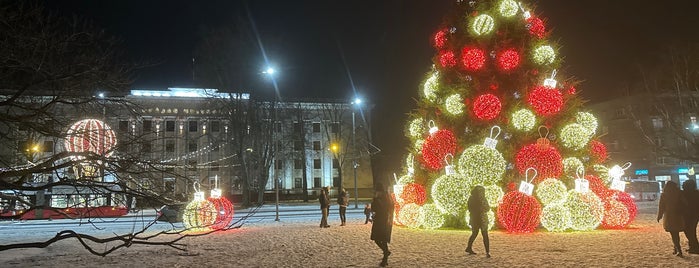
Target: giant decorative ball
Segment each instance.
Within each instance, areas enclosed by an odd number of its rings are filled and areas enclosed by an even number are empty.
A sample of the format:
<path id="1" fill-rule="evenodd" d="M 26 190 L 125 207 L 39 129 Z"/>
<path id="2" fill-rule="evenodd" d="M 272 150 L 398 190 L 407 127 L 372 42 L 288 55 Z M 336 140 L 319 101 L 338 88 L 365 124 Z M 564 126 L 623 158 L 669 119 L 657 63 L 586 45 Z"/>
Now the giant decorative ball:
<path id="1" fill-rule="evenodd" d="M 572 229 L 581 231 L 592 230 L 598 227 L 602 221 L 604 216 L 604 205 L 598 196 L 592 192 L 581 193 L 571 189 L 564 204 L 569 210 L 571 214 L 571 227 Z"/>
<path id="2" fill-rule="evenodd" d="M 476 35 L 477 36 L 486 35 L 492 32 L 494 28 L 495 22 L 493 18 L 490 15 L 486 14 L 483 14 L 476 16 L 471 22 L 470 26 L 472 33 Z"/>
<path id="3" fill-rule="evenodd" d="M 485 64 L 486 58 L 486 53 L 481 49 L 473 47 L 467 47 L 462 48 L 462 64 L 463 68 L 469 71 L 477 71 L 483 68 Z"/>
<path id="4" fill-rule="evenodd" d="M 577 123 L 572 123 L 565 126 L 561 129 L 560 136 L 560 140 L 562 145 L 567 148 L 574 150 L 579 150 L 584 148 L 590 140 L 592 136 L 588 129 L 581 125 Z"/>
<path id="5" fill-rule="evenodd" d="M 233 219 L 234 215 L 234 206 L 227 198 L 223 197 L 213 198 L 215 197 L 208 197 L 207 200 L 212 203 L 214 207 L 217 212 L 213 225 L 210 227 L 213 229 L 222 229 L 226 228 L 230 224 Z"/>
<path id="6" fill-rule="evenodd" d="M 471 186 L 466 179 L 458 175 L 442 175 L 436 179 L 432 187 L 431 194 L 432 200 L 442 213 L 447 214 L 458 215 L 466 210 L 468 205 L 467 203 L 470 192 Z"/>
<path id="7" fill-rule="evenodd" d="M 421 226 L 426 229 L 437 229 L 443 226 L 445 222 L 444 214 L 439 210 L 435 204 L 426 204 L 421 207 L 419 221 Z"/>
<path id="8" fill-rule="evenodd" d="M 457 169 L 458 173 L 462 175 L 473 185 L 482 185 L 497 184 L 501 180 L 506 168 L 506 162 L 500 152 L 495 149 L 490 148 L 480 144 L 476 144 L 466 149 L 459 158 Z"/>
<path id="9" fill-rule="evenodd" d="M 452 115 L 458 115 L 462 114 L 465 106 L 462 98 L 460 94 L 456 93 L 458 94 L 453 94 L 446 99 L 445 102 L 445 107 L 447 112 Z"/>
<path id="10" fill-rule="evenodd" d="M 563 182 L 557 179 L 553 178 L 548 178 L 537 184 L 535 188 L 535 195 L 541 202 L 544 206 L 549 205 L 555 203 L 562 203 L 566 200 L 568 192 L 567 188 Z"/>
<path id="11" fill-rule="evenodd" d="M 555 51 L 554 50 L 551 46 L 547 45 L 543 45 L 534 49 L 532 54 L 533 60 L 536 64 L 543 65 L 547 65 L 553 63 L 556 57 Z"/>
<path id="12" fill-rule="evenodd" d="M 509 18 L 515 16 L 519 10 L 519 7 L 517 2 L 513 0 L 504 0 L 500 2 L 498 9 L 500 13 L 500 15 L 506 18 Z"/>
<path id="13" fill-rule="evenodd" d="M 218 212 L 214 204 L 207 200 L 194 200 L 186 205 L 183 215 L 183 224 L 186 229 L 192 229 L 207 228 L 211 226 L 215 223 L 217 216 Z"/>
<path id="14" fill-rule="evenodd" d="M 484 94 L 475 98 L 474 102 L 473 100 L 472 110 L 474 114 L 478 119 L 485 120 L 491 120 L 497 117 L 500 113 L 502 108 L 502 104 L 499 98 L 492 94 Z"/>
<path id="15" fill-rule="evenodd" d="M 528 109 L 520 109 L 512 114 L 511 122 L 514 128 L 520 131 L 529 131 L 533 129 L 536 124 L 536 117 L 532 111 Z"/>
<path id="16" fill-rule="evenodd" d="M 547 144 L 537 142 L 537 143 L 527 145 L 518 151 L 515 157 L 515 166 L 521 175 L 524 175 L 527 169 L 531 167 L 535 168 L 537 172 L 537 176 L 533 179 L 535 184 L 547 178 L 559 178 L 563 171 L 563 167 L 562 156 L 554 146 Z"/>
<path id="17" fill-rule="evenodd" d="M 439 88 L 439 74 L 438 72 L 434 72 L 425 82 L 423 88 L 423 92 L 424 98 L 431 102 L 434 102 L 437 98 L 437 92 Z"/>
<path id="18" fill-rule="evenodd" d="M 411 228 L 418 228 L 420 225 L 419 219 L 420 211 L 420 206 L 413 203 L 409 203 L 402 206 L 399 212 L 398 217 L 400 223 Z"/>
<path id="19" fill-rule="evenodd" d="M 499 224 L 511 233 L 528 233 L 534 231 L 539 224 L 542 210 L 540 203 L 534 197 L 518 191 L 512 191 L 505 194 L 500 205 L 497 209 L 497 216 Z"/>
<path id="20" fill-rule="evenodd" d="M 554 115 L 560 112 L 563 106 L 563 97 L 561 92 L 554 88 L 547 87 L 543 86 L 537 86 L 529 92 L 527 98 L 527 102 L 534 110 L 538 115 L 543 116 L 547 116 Z"/>
<path id="21" fill-rule="evenodd" d="M 570 228 L 571 224 L 571 217 L 569 209 L 562 203 L 552 203 L 544 207 L 542 211 L 541 222 L 542 226 L 549 231 L 554 232 L 561 232 L 565 231 Z"/>
<path id="22" fill-rule="evenodd" d="M 426 202 L 427 198 L 425 188 L 422 184 L 414 183 L 409 183 L 403 186 L 403 190 L 401 194 L 401 199 L 404 200 L 404 203 L 414 203 L 418 205 L 422 205 Z"/>
<path id="23" fill-rule="evenodd" d="M 454 155 L 456 151 L 457 141 L 452 131 L 444 129 L 441 129 L 427 137 L 422 145 L 422 156 L 424 165 L 431 170 L 438 170 L 445 166 L 445 157 L 449 154 Z"/>
<path id="24" fill-rule="evenodd" d="M 504 192 L 500 186 L 496 184 L 490 184 L 492 185 L 488 185 L 484 186 L 485 190 L 485 196 L 488 203 L 491 208 L 494 208 L 498 206 L 504 195 Z"/>

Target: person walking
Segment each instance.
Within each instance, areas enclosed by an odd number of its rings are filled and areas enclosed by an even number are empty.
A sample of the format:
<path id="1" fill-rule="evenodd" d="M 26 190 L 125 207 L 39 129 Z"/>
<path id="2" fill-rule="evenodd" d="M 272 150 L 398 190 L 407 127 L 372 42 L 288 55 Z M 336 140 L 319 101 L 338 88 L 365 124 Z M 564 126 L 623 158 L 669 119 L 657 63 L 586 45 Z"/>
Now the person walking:
<path id="1" fill-rule="evenodd" d="M 390 243 L 393 223 L 394 202 L 387 192 L 382 183 L 375 183 L 375 191 L 371 206 L 375 214 L 371 232 L 371 238 L 383 252 L 383 257 L 380 266 L 383 267 L 387 266 L 388 262 L 388 257 L 391 253 L 388 248 L 388 243 Z"/>
<path id="2" fill-rule="evenodd" d="M 371 204 L 366 202 L 364 210 L 365 218 L 365 224 L 367 224 L 369 222 L 373 222 L 372 211 Z"/>
<path id="3" fill-rule="evenodd" d="M 341 188 L 337 201 L 339 206 L 339 212 L 341 221 L 341 225 L 339 226 L 345 226 L 346 224 L 346 213 L 347 207 L 349 203 L 349 197 L 347 192 L 345 188 Z"/>
<path id="4" fill-rule="evenodd" d="M 696 181 L 693 179 L 688 179 L 682 185 L 682 194 L 687 203 L 684 215 L 685 227 L 684 233 L 688 241 L 689 246 L 688 253 L 695 254 L 699 254 L 699 242 L 697 239 L 696 230 L 699 219 L 699 191 L 697 191 Z"/>
<path id="5" fill-rule="evenodd" d="M 471 227 L 472 234 L 469 238 L 467 247 L 465 251 L 472 255 L 476 254 L 472 249 L 473 243 L 477 237 L 479 230 L 483 237 L 483 242 L 485 249 L 487 258 L 490 258 L 489 249 L 488 225 L 489 221 L 487 213 L 490 209 L 490 207 L 485 197 L 485 190 L 483 186 L 479 185 L 473 188 L 467 202 L 470 215 L 470 219 L 469 223 Z"/>
<path id="6" fill-rule="evenodd" d="M 321 189 L 321 190 L 319 198 L 320 206 L 322 215 L 320 225 L 321 228 L 326 228 L 330 227 L 327 222 L 327 220 L 329 212 L 330 203 L 329 196 L 329 187 L 325 187 Z"/>
<path id="7" fill-rule="evenodd" d="M 673 245 L 673 255 L 681 257 L 683 256 L 680 244 L 679 232 L 683 232 L 685 228 L 684 215 L 684 211 L 686 206 L 686 202 L 679 189 L 678 184 L 672 181 L 668 181 L 666 184 L 660 197 L 657 219 L 658 223 L 663 218 L 663 226 L 665 230 L 671 234 Z"/>

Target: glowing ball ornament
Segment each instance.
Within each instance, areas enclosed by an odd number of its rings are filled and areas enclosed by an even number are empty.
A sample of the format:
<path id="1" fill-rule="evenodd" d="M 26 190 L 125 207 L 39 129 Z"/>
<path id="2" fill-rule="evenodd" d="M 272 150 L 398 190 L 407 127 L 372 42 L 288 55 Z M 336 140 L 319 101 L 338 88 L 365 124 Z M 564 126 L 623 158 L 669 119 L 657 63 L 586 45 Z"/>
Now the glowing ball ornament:
<path id="1" fill-rule="evenodd" d="M 488 212 L 486 213 L 488 217 L 488 230 L 492 230 L 492 229 L 495 225 L 495 212 L 492 210 L 488 210 Z M 470 213 L 468 210 L 465 214 L 465 221 L 467 224 L 468 228 L 472 228 L 470 225 Z"/>
<path id="2" fill-rule="evenodd" d="M 613 198 L 609 198 L 604 201 L 604 213 L 603 220 L 601 224 L 603 228 L 610 229 L 620 229 L 626 227 L 630 222 L 630 213 L 627 206 L 621 202 L 616 200 Z"/>
<path id="3" fill-rule="evenodd" d="M 570 177 L 574 178 L 578 169 L 583 168 L 584 168 L 584 166 L 581 160 L 575 157 L 570 157 L 563 159 L 564 174 L 569 177 Z"/>
<path id="4" fill-rule="evenodd" d="M 533 62 L 539 65 L 547 65 L 553 63 L 556 57 L 555 51 L 554 50 L 551 46 L 547 45 L 543 45 L 534 49 L 532 53 Z"/>
<path id="5" fill-rule="evenodd" d="M 584 148 L 590 140 L 591 136 L 592 136 L 588 128 L 586 128 L 580 124 L 576 123 L 572 123 L 565 126 L 561 129 L 560 136 L 560 141 L 563 146 L 570 149 L 575 150 L 579 150 Z"/>
<path id="6" fill-rule="evenodd" d="M 435 204 L 424 204 L 420 209 L 419 220 L 418 220 L 421 226 L 426 229 L 437 229 L 442 227 L 445 223 L 445 219 L 441 212 Z"/>
<path id="7" fill-rule="evenodd" d="M 495 25 L 495 21 L 490 15 L 486 14 L 482 14 L 477 16 L 471 21 L 470 25 L 470 29 L 473 34 L 477 36 L 488 35 L 493 31 Z"/>
<path id="8" fill-rule="evenodd" d="M 185 208 L 183 216 L 183 224 L 186 229 L 196 229 L 207 228 L 211 226 L 215 223 L 218 213 L 217 209 L 213 203 L 205 199 L 204 192 L 200 191 L 199 192 L 198 183 L 194 183 L 194 191 L 195 189 L 194 198 Z"/>
<path id="9" fill-rule="evenodd" d="M 528 29 L 530 34 L 540 39 L 544 38 L 546 34 L 546 29 L 544 23 L 540 18 L 536 17 L 531 17 L 526 20 L 527 21 L 527 25 L 526 25 Z"/>
<path id="10" fill-rule="evenodd" d="M 615 192 L 608 188 L 607 189 L 606 183 L 599 177 L 592 175 L 586 175 L 585 178 L 588 181 L 590 190 L 603 200 L 612 196 Z"/>
<path id="11" fill-rule="evenodd" d="M 569 209 L 562 203 L 553 203 L 545 206 L 542 211 L 541 220 L 541 225 L 546 229 L 551 232 L 561 232 L 565 231 L 571 227 L 571 217 Z"/>
<path id="12" fill-rule="evenodd" d="M 536 117 L 533 112 L 527 109 L 520 109 L 512 114 L 511 121 L 513 127 L 517 130 L 526 132 L 532 130 L 536 123 Z"/>
<path id="13" fill-rule="evenodd" d="M 592 192 L 583 193 L 573 190 L 569 190 L 566 201 L 564 202 L 565 206 L 569 209 L 571 217 L 571 229 L 582 231 L 593 230 L 599 226 L 604 216 L 604 206 L 599 197 Z"/>
<path id="14" fill-rule="evenodd" d="M 436 92 L 438 91 L 439 85 L 439 73 L 437 72 L 433 72 L 431 76 L 425 81 L 423 88 L 423 92 L 424 98 L 426 98 L 428 101 L 433 102 L 437 99 L 437 95 Z"/>
<path id="15" fill-rule="evenodd" d="M 547 178 L 539 183 L 536 188 L 536 196 L 541 202 L 545 206 L 555 203 L 562 203 L 567 199 L 568 190 L 563 182 L 557 179 L 553 178 Z"/>
<path id="16" fill-rule="evenodd" d="M 422 136 L 425 130 L 425 123 L 424 125 L 425 120 L 422 118 L 415 118 L 411 120 L 409 125 L 408 128 L 409 135 L 414 138 L 418 138 Z"/>
<path id="17" fill-rule="evenodd" d="M 515 166 L 521 175 L 529 168 L 534 167 L 539 173 L 538 179 L 534 182 L 535 184 L 547 178 L 559 178 L 563 171 L 562 157 L 556 148 L 550 144 L 550 141 L 546 138 L 538 138 L 537 143 L 524 146 L 523 148 L 519 150 L 515 157 Z"/>
<path id="18" fill-rule="evenodd" d="M 452 95 L 448 97 L 445 101 L 445 107 L 447 112 L 452 115 L 459 115 L 463 113 L 465 106 L 463 102 L 463 100 L 460 94 L 452 94 Z"/>
<path id="19" fill-rule="evenodd" d="M 597 130 L 598 124 L 596 117 L 592 114 L 588 112 L 577 112 L 575 118 L 576 118 L 576 122 L 589 130 L 589 132 L 594 134 Z"/>
<path id="20" fill-rule="evenodd" d="M 462 50 L 462 64 L 463 68 L 469 71 L 477 71 L 483 68 L 485 64 L 486 60 L 486 53 L 481 49 L 473 47 L 464 47 Z"/>
<path id="21" fill-rule="evenodd" d="M 425 188 L 422 184 L 414 183 L 409 183 L 404 185 L 400 196 L 404 203 L 414 203 L 418 205 L 422 205 L 426 202 L 427 198 Z"/>
<path id="22" fill-rule="evenodd" d="M 443 30 L 439 30 L 434 36 L 434 47 L 437 49 L 443 49 L 445 46 L 448 40 L 448 30 L 446 29 L 441 29 Z"/>
<path id="23" fill-rule="evenodd" d="M 446 50 L 441 52 L 440 51 L 439 60 L 440 63 L 443 68 L 447 68 L 454 67 L 457 63 L 456 57 L 453 51 Z"/>
<path id="24" fill-rule="evenodd" d="M 457 143 L 456 145 L 457 140 L 452 131 L 443 129 L 434 132 L 430 131 L 431 133 L 425 140 L 425 141 L 422 145 L 422 155 L 424 166 L 432 170 L 439 170 L 445 165 L 444 161 L 446 154 L 455 154 Z"/>
<path id="25" fill-rule="evenodd" d="M 497 209 L 497 215 L 498 223 L 510 233 L 528 233 L 534 231 L 539 224 L 542 210 L 540 203 L 534 197 L 518 191 L 510 191 L 504 195 L 501 203 Z"/>
<path id="26" fill-rule="evenodd" d="M 107 157 L 111 156 L 114 152 L 112 149 L 116 146 L 117 142 L 116 134 L 109 125 L 100 120 L 92 119 L 85 119 L 74 123 L 74 124 L 69 127 L 64 144 L 67 151 L 73 153 L 93 153 L 97 155 Z M 74 160 L 80 159 L 82 157 L 70 157 Z"/>
<path id="27" fill-rule="evenodd" d="M 474 114 L 478 119 L 485 120 L 491 120 L 497 117 L 500 113 L 502 108 L 502 104 L 499 98 L 492 94 L 484 94 L 479 96 L 473 101 L 472 110 Z"/>
<path id="28" fill-rule="evenodd" d="M 413 228 L 418 228 L 420 225 L 419 219 L 420 211 L 420 206 L 414 203 L 410 203 L 402 206 L 399 212 L 398 216 L 399 222 L 408 227 Z"/>
<path id="29" fill-rule="evenodd" d="M 211 195 L 206 199 L 212 203 L 217 213 L 214 222 L 210 228 L 217 229 L 224 229 L 230 224 L 233 219 L 234 215 L 234 207 L 232 203 L 226 198 L 221 196 L 222 192 L 218 187 L 218 178 L 219 177 L 215 176 L 215 188 L 211 190 Z"/>
<path id="30" fill-rule="evenodd" d="M 607 149 L 605 145 L 599 141 L 597 140 L 592 140 L 589 144 L 590 152 L 590 156 L 592 160 L 596 163 L 602 163 L 606 161 L 608 157 Z"/>
<path id="31" fill-rule="evenodd" d="M 419 139 L 415 141 L 414 146 L 418 151 L 418 152 L 416 153 L 421 154 L 421 148 L 422 148 L 425 141 L 424 139 Z"/>
<path id="32" fill-rule="evenodd" d="M 556 89 L 543 86 L 535 86 L 529 93 L 527 97 L 527 102 L 534 110 L 538 115 L 543 116 L 547 116 L 554 115 L 561 111 L 564 103 L 563 97 L 561 92 Z"/>
<path id="33" fill-rule="evenodd" d="M 502 51 L 497 54 L 497 62 L 499 69 L 506 72 L 511 71 L 515 69 L 519 66 L 520 62 L 520 56 L 516 49 L 507 49 Z"/>
<path id="34" fill-rule="evenodd" d="M 486 185 L 488 186 L 484 186 L 485 190 L 485 196 L 488 203 L 491 208 L 494 208 L 498 206 L 504 195 L 504 192 L 500 186 L 496 185 Z"/>
<path id="35" fill-rule="evenodd" d="M 459 157 L 457 169 L 458 173 L 467 178 L 472 185 L 484 185 L 497 184 L 501 179 L 506 169 L 506 162 L 502 154 L 494 148 L 498 141 L 494 139 L 500 134 L 500 128 L 496 126 L 491 129 L 491 137 L 487 138 L 483 145 L 473 145 L 463 151 L 462 155 Z M 494 129 L 498 130 L 497 134 L 493 135 Z"/>
<path id="36" fill-rule="evenodd" d="M 518 3 L 516 1 L 512 0 L 505 0 L 501 1 L 498 7 L 499 12 L 502 17 L 508 18 L 512 17 L 516 15 L 519 9 Z"/>
<path id="37" fill-rule="evenodd" d="M 436 179 L 432 187 L 431 194 L 432 200 L 442 213 L 447 214 L 458 215 L 467 209 L 467 201 L 470 194 L 471 186 L 466 179 L 457 175 L 442 175 Z"/>

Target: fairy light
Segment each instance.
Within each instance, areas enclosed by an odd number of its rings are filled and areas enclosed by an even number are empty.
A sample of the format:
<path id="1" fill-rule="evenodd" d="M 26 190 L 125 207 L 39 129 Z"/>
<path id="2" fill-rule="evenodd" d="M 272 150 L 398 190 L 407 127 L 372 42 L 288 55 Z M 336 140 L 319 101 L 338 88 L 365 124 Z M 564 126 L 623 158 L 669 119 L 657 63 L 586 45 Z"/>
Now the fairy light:
<path id="1" fill-rule="evenodd" d="M 553 63 L 556 57 L 555 51 L 554 50 L 551 46 L 547 45 L 543 45 L 534 49 L 532 55 L 534 62 L 535 63 L 539 65 L 547 65 Z"/>
<path id="2" fill-rule="evenodd" d="M 400 196 L 404 203 L 414 203 L 418 205 L 422 205 L 426 202 L 427 198 L 425 188 L 422 184 L 414 183 L 408 183 L 403 186 L 402 192 Z"/>
<path id="3" fill-rule="evenodd" d="M 444 165 L 444 157 L 448 154 L 454 154 L 456 150 L 457 140 L 452 131 L 441 129 L 427 137 L 422 147 L 422 154 L 423 162 L 427 168 L 434 170 L 441 169 Z"/>
<path id="4" fill-rule="evenodd" d="M 500 2 L 498 9 L 500 13 L 500 15 L 506 18 L 508 18 L 512 17 L 516 15 L 519 9 L 518 3 L 516 1 L 512 0 L 504 0 Z"/>
<path id="5" fill-rule="evenodd" d="M 445 68 L 454 67 L 457 63 L 456 57 L 453 51 L 447 50 L 443 50 L 445 51 L 440 52 L 439 59 L 441 66 Z"/>
<path id="6" fill-rule="evenodd" d="M 567 199 L 565 202 L 565 206 L 569 209 L 571 217 L 571 227 L 572 229 L 581 231 L 592 230 L 598 227 L 602 220 L 604 215 L 604 207 L 602 202 L 599 197 L 592 192 L 582 193 L 571 189 L 568 193 Z"/>
<path id="7" fill-rule="evenodd" d="M 561 92 L 554 88 L 550 88 L 545 86 L 537 86 L 528 93 L 527 101 L 538 115 L 544 116 L 548 116 L 556 114 L 562 110 L 563 104 L 563 97 Z"/>
<path id="8" fill-rule="evenodd" d="M 411 120 L 408 128 L 409 132 L 410 137 L 421 137 L 425 131 L 424 120 L 423 118 L 413 118 L 415 119 Z"/>
<path id="9" fill-rule="evenodd" d="M 461 95 L 457 93 L 458 94 L 453 94 L 446 99 L 445 102 L 445 107 L 447 112 L 453 115 L 458 115 L 462 114 L 465 106 L 462 99 Z"/>
<path id="10" fill-rule="evenodd" d="M 447 29 L 440 29 L 434 36 L 434 47 L 438 49 L 443 49 L 448 39 L 447 38 Z"/>
<path id="11" fill-rule="evenodd" d="M 502 199 L 504 195 L 504 192 L 500 186 L 498 185 L 492 184 L 494 185 L 488 185 L 484 186 L 485 192 L 485 197 L 490 207 L 493 208 L 497 207 Z"/>
<path id="12" fill-rule="evenodd" d="M 545 206 L 542 210 L 541 221 L 541 225 L 546 229 L 551 232 L 563 232 L 570 228 L 572 224 L 571 215 L 570 210 L 562 203 L 553 203 Z"/>
<path id="13" fill-rule="evenodd" d="M 568 191 L 565 185 L 562 181 L 554 178 L 547 178 L 538 184 L 535 190 L 536 197 L 540 200 L 543 205 L 548 205 L 556 203 L 562 203 L 566 200 Z"/>
<path id="14" fill-rule="evenodd" d="M 590 151 L 590 155 L 593 160 L 598 163 L 600 163 L 604 162 L 608 158 L 608 154 L 606 146 L 604 144 L 597 140 L 593 140 L 589 143 Z"/>
<path id="15" fill-rule="evenodd" d="M 470 194 L 470 186 L 467 180 L 460 176 L 456 175 L 442 175 L 435 180 L 431 190 L 431 195 L 432 199 L 441 212 L 445 214 L 458 215 L 467 209 L 467 201 Z"/>
<path id="16" fill-rule="evenodd" d="M 423 93 L 425 98 L 431 102 L 435 101 L 437 97 L 436 93 L 438 89 L 439 85 L 438 78 L 439 80 L 439 73 L 437 72 L 433 72 L 429 78 L 425 81 L 423 88 Z"/>
<path id="17" fill-rule="evenodd" d="M 472 110 L 474 114 L 478 119 L 485 120 L 491 120 L 497 117 L 500 113 L 502 108 L 502 104 L 499 98 L 492 94 L 482 94 L 473 101 Z"/>
<path id="18" fill-rule="evenodd" d="M 480 36 L 489 34 L 494 30 L 495 21 L 490 15 L 486 14 L 482 14 L 477 16 L 471 21 L 470 28 L 473 34 Z"/>
<path id="19" fill-rule="evenodd" d="M 563 159 L 564 174 L 565 174 L 570 177 L 575 177 L 575 175 L 578 169 L 584 167 L 584 166 L 581 160 L 575 157 L 570 157 Z"/>
<path id="20" fill-rule="evenodd" d="M 485 52 L 481 49 L 473 47 L 464 47 L 462 50 L 462 64 L 463 68 L 469 71 L 477 71 L 483 68 L 486 60 L 486 56 Z"/>
<path id="21" fill-rule="evenodd" d="M 587 112 L 577 112 L 575 118 L 576 118 L 576 122 L 589 130 L 589 132 L 594 134 L 597 130 L 598 124 L 596 117 L 591 113 Z"/>
<path id="22" fill-rule="evenodd" d="M 515 129 L 521 131 L 529 131 L 533 129 L 536 124 L 536 117 L 533 112 L 527 109 L 520 109 L 512 114 L 511 121 L 512 124 Z"/>
<path id="23" fill-rule="evenodd" d="M 418 221 L 423 228 L 428 229 L 437 229 L 442 227 L 445 222 L 445 218 L 441 212 L 435 204 L 429 203 L 431 204 L 424 204 L 420 209 L 419 219 Z"/>
<path id="24" fill-rule="evenodd" d="M 563 171 L 562 157 L 556 148 L 548 143 L 548 139 L 544 138 L 540 138 L 539 140 L 543 140 L 547 142 L 541 142 L 537 141 L 537 143 L 527 145 L 518 151 L 515 157 L 515 166 L 521 175 L 529 168 L 532 167 L 536 169 L 539 175 L 534 183 L 536 183 L 547 178 L 559 178 Z"/>
<path id="25" fill-rule="evenodd" d="M 506 166 L 506 162 L 500 152 L 494 149 L 478 144 L 470 147 L 465 150 L 460 157 L 458 163 L 458 172 L 471 181 L 475 185 L 480 185 L 495 184 L 499 182 L 505 172 Z"/>
<path id="26" fill-rule="evenodd" d="M 510 233 L 528 233 L 534 231 L 539 224 L 542 210 L 540 203 L 534 197 L 518 191 L 511 191 L 505 194 L 500 205 L 497 209 L 497 218 L 499 223 Z"/>
<path id="27" fill-rule="evenodd" d="M 400 223 L 411 228 L 418 228 L 420 225 L 419 219 L 420 211 L 420 206 L 414 203 L 410 203 L 402 206 L 399 211 L 398 218 Z"/>
<path id="28" fill-rule="evenodd" d="M 560 136 L 560 140 L 562 145 L 567 148 L 574 150 L 579 150 L 584 148 L 590 140 L 591 136 L 589 129 L 580 124 L 576 123 L 572 123 L 565 126 L 561 129 Z"/>
<path id="29" fill-rule="evenodd" d="M 520 62 L 520 56 L 518 51 L 514 49 L 507 49 L 502 51 L 497 54 L 497 63 L 500 70 L 507 72 L 515 69 L 519 66 Z"/>

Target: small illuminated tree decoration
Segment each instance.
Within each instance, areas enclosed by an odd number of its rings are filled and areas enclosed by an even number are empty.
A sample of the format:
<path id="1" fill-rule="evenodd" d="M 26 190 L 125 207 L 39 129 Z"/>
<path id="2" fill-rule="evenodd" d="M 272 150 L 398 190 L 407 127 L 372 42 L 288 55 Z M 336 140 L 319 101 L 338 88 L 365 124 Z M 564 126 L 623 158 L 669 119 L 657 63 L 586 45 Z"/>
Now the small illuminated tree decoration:
<path id="1" fill-rule="evenodd" d="M 213 229 L 224 229 L 230 224 L 233 219 L 234 215 L 234 207 L 232 203 L 226 198 L 222 196 L 222 192 L 218 185 L 218 177 L 216 174 L 215 179 L 215 188 L 211 190 L 211 195 L 206 199 L 212 203 L 217 212 L 214 222 L 211 227 Z"/>
<path id="2" fill-rule="evenodd" d="M 495 213 L 493 210 L 489 210 L 487 213 L 488 219 L 488 230 L 492 230 L 495 225 Z M 472 227 L 469 225 L 470 221 L 470 213 L 468 210 L 465 214 L 465 218 L 464 219 L 469 229 L 470 228 Z"/>
<path id="3" fill-rule="evenodd" d="M 183 223 L 185 228 L 189 230 L 195 230 L 208 228 L 215 223 L 218 213 L 215 205 L 206 199 L 204 192 L 199 190 L 199 182 L 194 182 L 194 198 L 185 208 L 183 216 Z"/>
<path id="4" fill-rule="evenodd" d="M 497 142 L 496 138 L 500 133 L 500 129 L 497 125 L 491 128 L 489 139 L 487 138 L 483 145 L 477 144 L 466 149 L 459 158 L 457 171 L 469 180 L 472 185 L 487 185 L 499 183 L 505 171 L 506 163 L 502 154 L 495 149 Z M 493 134 L 496 129 L 497 133 Z"/>
<path id="5" fill-rule="evenodd" d="M 486 53 L 481 49 L 473 47 L 464 47 L 462 50 L 462 65 L 464 69 L 471 71 L 476 71 L 481 70 L 485 66 L 486 58 Z"/>
<path id="6" fill-rule="evenodd" d="M 440 211 L 435 204 L 424 204 L 420 209 L 419 222 L 422 227 L 426 229 L 436 229 L 440 228 L 444 225 L 445 221 L 444 217 Z"/>
<path id="7" fill-rule="evenodd" d="M 467 203 L 471 188 L 467 180 L 460 176 L 456 175 L 443 175 L 437 178 L 432 187 L 431 194 L 432 192 L 432 198 L 438 208 L 445 214 L 458 215 L 467 209 Z"/>
<path id="8" fill-rule="evenodd" d="M 584 127 L 584 128 L 588 129 L 590 133 L 595 133 L 598 125 L 597 120 L 594 115 L 588 112 L 580 112 L 576 113 L 576 122 Z"/>
<path id="9" fill-rule="evenodd" d="M 541 116 L 549 116 L 557 114 L 560 112 L 564 104 L 563 96 L 561 92 L 554 88 L 543 86 L 536 86 L 528 93 L 527 101 L 537 114 Z"/>
<path id="10" fill-rule="evenodd" d="M 613 194 L 611 198 L 605 201 L 605 215 L 602 224 L 604 228 L 611 229 L 618 229 L 625 228 L 637 217 L 637 207 L 633 198 L 627 193 L 614 190 L 615 194 Z M 619 206 L 619 204 L 624 205 L 626 213 L 622 210 L 625 210 Z M 615 202 L 607 202 L 612 200 Z M 617 210 L 617 214 L 613 212 Z"/>
<path id="11" fill-rule="evenodd" d="M 67 151 L 71 153 L 80 154 L 91 153 L 101 157 L 109 157 L 114 153 L 113 149 L 117 143 L 116 135 L 110 126 L 102 121 L 94 119 L 85 119 L 74 123 L 68 129 L 64 145 Z M 99 175 L 97 171 L 102 162 L 98 160 L 90 160 L 82 161 L 86 159 L 84 156 L 78 156 L 71 154 L 71 160 L 80 162 L 80 164 L 74 166 L 75 174 L 80 178 L 95 178 Z"/>
<path id="12" fill-rule="evenodd" d="M 545 206 L 542 211 L 541 222 L 542 226 L 549 231 L 554 232 L 561 232 L 565 231 L 571 227 L 571 217 L 569 209 L 565 206 L 563 202 L 559 202 L 557 203 L 552 203 Z"/>
<path id="13" fill-rule="evenodd" d="M 564 159 L 563 160 L 564 174 L 569 177 L 571 178 L 575 178 L 575 175 L 578 169 L 584 166 L 581 160 L 575 157 L 569 157 Z"/>
<path id="14" fill-rule="evenodd" d="M 409 129 L 409 135 L 412 137 L 418 138 L 422 137 L 423 134 L 425 130 L 424 127 L 424 119 L 420 118 L 414 118 L 411 122 L 408 129 Z"/>
<path id="15" fill-rule="evenodd" d="M 558 179 L 552 178 L 547 178 L 538 184 L 535 191 L 536 192 L 536 196 L 541 202 L 545 206 L 555 203 L 562 203 L 566 200 L 567 196 L 567 189 L 564 183 Z"/>
<path id="16" fill-rule="evenodd" d="M 398 217 L 400 223 L 411 228 L 417 228 L 420 226 L 419 217 L 421 209 L 419 205 L 412 203 L 401 206 Z"/>
<path id="17" fill-rule="evenodd" d="M 582 231 L 593 230 L 599 226 L 604 216 L 604 205 L 598 196 L 591 192 L 582 193 L 571 189 L 568 193 L 567 199 L 564 204 L 570 212 L 571 218 L 571 229 Z"/>

